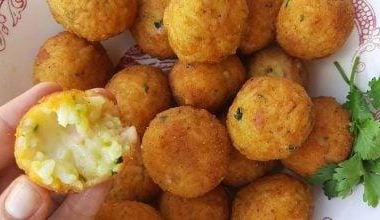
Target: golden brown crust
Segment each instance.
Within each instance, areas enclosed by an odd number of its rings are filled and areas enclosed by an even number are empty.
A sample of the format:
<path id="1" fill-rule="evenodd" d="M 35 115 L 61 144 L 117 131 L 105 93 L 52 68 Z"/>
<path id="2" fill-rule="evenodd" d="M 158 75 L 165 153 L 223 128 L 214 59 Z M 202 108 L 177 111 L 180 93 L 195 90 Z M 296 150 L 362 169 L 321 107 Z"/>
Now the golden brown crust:
<path id="1" fill-rule="evenodd" d="M 48 39 L 40 49 L 35 59 L 33 81 L 36 84 L 42 82 L 54 82 L 58 84 L 64 89 L 78 89 L 83 90 L 100 87 L 104 87 L 107 82 L 112 76 L 113 67 L 112 63 L 105 50 L 100 43 L 91 43 L 86 40 L 68 32 L 63 32 Z"/>
<path id="2" fill-rule="evenodd" d="M 311 100 L 303 87 L 285 78 L 275 77 L 258 77 L 249 79 L 238 94 L 229 110 L 227 118 L 227 125 L 230 136 L 234 146 L 244 155 L 248 158 L 254 160 L 263 161 L 281 159 L 288 157 L 304 142 L 310 133 L 314 122 L 314 117 Z"/>
<path id="3" fill-rule="evenodd" d="M 223 183 L 229 186 L 236 187 L 240 187 L 245 185 L 263 176 L 274 168 L 277 163 L 274 161 L 257 161 L 251 160 L 247 158 L 243 155 L 239 153 L 239 151 L 232 147 L 230 157 L 230 161 L 227 174 L 224 179 Z"/>
<path id="4" fill-rule="evenodd" d="M 115 95 L 120 109 L 123 122 L 127 125 L 134 125 L 141 137 L 149 123 L 156 115 L 158 113 L 171 107 L 171 94 L 169 84 L 167 78 L 161 70 L 155 67 L 140 65 L 135 65 L 127 68 L 115 74 L 106 87 L 109 91 Z"/>
<path id="5" fill-rule="evenodd" d="M 121 169 L 114 177 L 113 181 L 113 185 L 108 196 L 106 200 L 107 202 L 111 201 L 118 202 L 129 200 L 134 201 L 149 202 L 156 198 L 161 191 L 157 184 L 154 183 L 143 164 L 140 145 L 134 149 L 133 157 L 124 157 L 124 165 Z"/>
<path id="6" fill-rule="evenodd" d="M 314 175 L 318 169 L 329 163 L 339 163 L 346 159 L 350 154 L 352 147 L 353 138 L 351 132 L 349 131 L 350 121 L 349 113 L 332 97 L 319 97 L 313 99 L 315 115 L 316 115 L 315 125 L 310 135 L 300 149 L 299 149 L 287 159 L 281 160 L 284 166 L 305 177 L 308 177 Z"/>
<path id="7" fill-rule="evenodd" d="M 229 219 L 230 212 L 229 199 L 228 194 L 222 186 L 220 186 L 215 189 L 200 197 L 196 198 L 188 199 L 179 197 L 168 192 L 164 192 L 160 199 L 159 203 L 160 207 L 160 211 L 163 217 L 167 220 L 209 220 L 214 219 L 221 220 L 225 220 Z"/>
<path id="8" fill-rule="evenodd" d="M 161 220 L 160 213 L 152 207 L 143 203 L 130 201 L 125 201 L 121 202 L 108 202 L 104 203 L 100 211 L 97 215 L 95 219 L 98 220 Z"/>
<path id="9" fill-rule="evenodd" d="M 308 220 L 312 218 L 313 204 L 313 200 L 312 193 L 309 187 L 292 177 L 282 174 L 279 174 L 271 176 L 265 177 L 254 182 L 244 188 L 238 192 L 233 205 L 232 216 L 232 220 L 264 219 L 299 220 Z"/>
<path id="10" fill-rule="evenodd" d="M 308 60 L 326 57 L 334 53 L 343 46 L 352 31 L 354 24 L 354 7 L 352 1 L 348 0 L 299 0 L 295 1 L 284 1 L 278 16 L 277 29 L 277 40 L 283 49 L 292 56 Z"/>
<path id="11" fill-rule="evenodd" d="M 187 64 L 179 60 L 174 66 L 169 75 L 170 84 L 174 97 L 179 105 L 188 105 L 200 108 L 206 109 L 212 112 L 216 111 L 238 92 L 239 88 L 243 85 L 246 75 L 244 67 L 238 57 L 234 56 L 231 56 L 220 63 L 210 64 L 201 63 L 191 64 Z"/>
<path id="12" fill-rule="evenodd" d="M 299 84 L 307 88 L 308 82 L 308 73 L 305 65 L 300 59 L 294 58 L 286 54 L 280 47 L 276 46 L 271 46 L 267 48 L 260 51 L 249 58 L 248 65 L 248 75 L 252 77 L 263 76 L 275 76 L 284 77 L 290 79 Z"/>
<path id="13" fill-rule="evenodd" d="M 163 23 L 164 11 L 169 1 L 170 0 L 140 0 L 139 3 L 138 15 L 134 24 L 131 29 L 132 34 L 134 38 L 138 44 L 144 52 L 156 57 L 163 58 L 167 58 L 175 56 L 169 44 L 166 28 Z"/>
<path id="14" fill-rule="evenodd" d="M 99 41 L 104 40 L 119 34 L 124 31 L 132 25 L 137 13 L 137 0 L 115 0 L 111 1 L 101 0 L 48 0 L 50 10 L 56 21 L 72 32 L 79 36 L 87 39 L 91 41 Z"/>
<path id="15" fill-rule="evenodd" d="M 172 0 L 165 10 L 164 17 L 164 24 L 168 32 L 169 42 L 172 48 L 181 61 L 190 63 L 199 62 L 219 62 L 231 55 L 235 54 L 236 50 L 240 43 L 245 26 L 248 13 L 248 8 L 245 0 L 204 1 Z"/>
<path id="16" fill-rule="evenodd" d="M 257 51 L 263 48 L 273 41 L 275 37 L 277 15 L 279 11 L 282 4 L 283 0 L 247 0 L 249 11 L 248 19 L 246 29 L 243 35 L 242 41 L 239 47 L 242 53 L 247 54 Z"/>
<path id="17" fill-rule="evenodd" d="M 229 160 L 229 144 L 228 133 L 221 123 L 212 115 L 206 111 L 186 106 L 170 109 L 157 115 L 151 122 L 144 135 L 142 143 L 143 160 L 146 167 L 153 180 L 163 189 L 181 197 L 192 198 L 200 196 L 215 188 L 222 180 L 226 173 Z"/>

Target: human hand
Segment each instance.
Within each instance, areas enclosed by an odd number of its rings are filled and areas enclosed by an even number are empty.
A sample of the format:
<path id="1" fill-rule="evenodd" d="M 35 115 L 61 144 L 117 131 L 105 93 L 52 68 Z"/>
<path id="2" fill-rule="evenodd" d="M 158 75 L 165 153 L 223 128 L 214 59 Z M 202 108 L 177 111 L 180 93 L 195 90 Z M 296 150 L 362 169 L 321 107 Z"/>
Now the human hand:
<path id="1" fill-rule="evenodd" d="M 100 208 L 110 188 L 110 182 L 106 182 L 98 185 L 81 193 L 68 195 L 59 206 L 56 203 L 52 198 L 52 194 L 47 190 L 31 182 L 18 168 L 14 159 L 14 152 L 15 130 L 19 122 L 25 113 L 43 97 L 47 95 L 62 90 L 59 86 L 53 83 L 41 83 L 11 101 L 0 107 L 0 209 L 0 219 L 45 219 L 49 217 L 51 219 L 93 219 Z M 94 89 L 94 91 L 114 100 L 114 97 L 103 89 Z"/>

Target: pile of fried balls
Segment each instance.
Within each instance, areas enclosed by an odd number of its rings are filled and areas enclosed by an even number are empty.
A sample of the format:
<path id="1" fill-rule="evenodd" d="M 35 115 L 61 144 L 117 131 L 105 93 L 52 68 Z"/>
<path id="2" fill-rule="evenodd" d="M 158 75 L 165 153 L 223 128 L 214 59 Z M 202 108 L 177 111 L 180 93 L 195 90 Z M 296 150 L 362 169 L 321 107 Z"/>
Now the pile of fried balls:
<path id="1" fill-rule="evenodd" d="M 53 17 L 67 30 L 48 39 L 39 50 L 34 63 L 33 82 L 56 82 L 65 90 L 61 93 L 104 87 L 116 97 L 120 123 L 114 117 L 115 125 L 107 140 L 112 141 L 115 129 L 123 136 L 120 126 L 136 128 L 137 140 L 121 139 L 116 144 L 130 143 L 128 149 L 111 151 L 105 141 L 101 152 L 116 158 L 126 152 L 116 163 L 120 168 L 108 164 L 102 173 L 97 167 L 82 168 L 78 160 L 54 157 L 55 162 L 62 160 L 60 167 L 70 163 L 71 171 L 65 176 L 53 168 L 54 175 L 39 181 L 38 175 L 45 175 L 41 168 L 29 173 L 30 165 L 22 167 L 37 183 L 57 192 L 78 192 L 106 179 L 113 178 L 113 186 L 97 219 L 157 219 L 180 220 L 256 219 L 307 220 L 313 217 L 313 197 L 311 189 L 304 181 L 327 163 L 337 163 L 346 159 L 351 151 L 353 139 L 349 129 L 350 118 L 348 112 L 332 97 L 310 98 L 307 92 L 308 72 L 304 62 L 326 57 L 337 52 L 346 42 L 354 27 L 354 8 L 351 0 L 100 0 L 47 0 Z M 178 59 L 170 71 L 166 73 L 159 68 L 145 65 L 132 65 L 117 72 L 101 42 L 129 30 L 139 47 L 147 54 L 159 59 L 174 58 Z M 75 129 L 81 138 L 80 124 L 67 106 L 67 129 Z M 97 144 L 86 142 L 86 146 L 97 159 Z M 59 126 L 66 126 L 60 122 L 64 110 L 59 109 L 54 113 L 58 115 Z M 85 98 L 98 107 L 101 100 Z M 56 148 L 65 148 L 65 144 L 55 144 Z M 108 117 L 103 103 L 102 114 Z M 97 128 L 98 135 L 106 128 Z M 86 129 L 86 135 L 95 135 Z M 106 120 L 99 125 L 108 126 Z M 92 117 L 90 113 L 80 117 Z"/>

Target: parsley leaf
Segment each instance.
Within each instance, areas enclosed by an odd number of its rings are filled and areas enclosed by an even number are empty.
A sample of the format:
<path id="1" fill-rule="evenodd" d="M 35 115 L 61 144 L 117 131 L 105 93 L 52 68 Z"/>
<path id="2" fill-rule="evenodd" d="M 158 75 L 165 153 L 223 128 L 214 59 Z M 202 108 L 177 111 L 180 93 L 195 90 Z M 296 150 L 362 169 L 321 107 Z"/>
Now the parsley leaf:
<path id="1" fill-rule="evenodd" d="M 337 167 L 337 165 L 332 163 L 331 163 L 319 169 L 316 174 L 308 179 L 308 183 L 312 185 L 322 185 L 329 180 L 331 180 L 333 176 L 334 172 L 334 171 Z"/>
<path id="2" fill-rule="evenodd" d="M 242 108 L 238 107 L 240 108 L 237 108 L 235 115 L 234 113 L 234 118 L 239 121 L 241 120 L 243 116 L 243 112 Z"/>
<path id="3" fill-rule="evenodd" d="M 363 200 L 368 203 L 369 206 L 375 207 L 378 205 L 380 196 L 380 176 L 376 174 L 372 173 L 371 173 L 364 175 L 364 191 Z"/>
<path id="4" fill-rule="evenodd" d="M 379 110 L 380 108 L 380 78 L 376 79 L 375 78 L 370 81 L 369 85 L 371 89 L 368 93 L 370 100 L 370 101 L 374 108 Z"/>
<path id="5" fill-rule="evenodd" d="M 372 114 L 364 98 L 364 95 L 357 88 L 353 88 L 350 92 L 348 96 L 348 103 L 349 109 L 352 115 L 352 121 L 362 121 L 366 120 L 371 119 L 373 118 Z"/>
<path id="6" fill-rule="evenodd" d="M 355 154 L 354 156 L 347 160 L 339 164 L 337 168 L 335 170 L 336 173 L 333 174 L 333 179 L 337 182 L 336 189 L 338 193 L 338 195 L 344 198 L 351 194 L 353 188 L 361 182 L 361 178 L 365 173 L 365 172 L 361 158 L 357 155 Z"/>
<path id="7" fill-rule="evenodd" d="M 354 146 L 354 151 L 364 160 L 375 160 L 379 158 L 380 154 L 380 122 L 373 119 L 369 119 L 359 125 L 358 126 L 359 131 L 356 138 Z"/>

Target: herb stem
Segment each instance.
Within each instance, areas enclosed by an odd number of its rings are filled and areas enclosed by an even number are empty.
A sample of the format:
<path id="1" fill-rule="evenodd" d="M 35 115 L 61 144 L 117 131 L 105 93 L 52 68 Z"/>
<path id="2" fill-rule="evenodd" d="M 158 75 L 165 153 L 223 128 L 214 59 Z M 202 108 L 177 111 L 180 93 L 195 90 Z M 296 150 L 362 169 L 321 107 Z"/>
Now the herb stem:
<path id="1" fill-rule="evenodd" d="M 357 74 L 358 68 L 360 62 L 360 58 L 358 55 L 355 59 L 352 69 L 350 79 L 350 89 L 352 90 L 356 87 L 354 83 L 356 74 Z"/>
<path id="2" fill-rule="evenodd" d="M 348 84 L 346 85 L 350 85 L 350 81 L 342 67 L 339 62 L 335 61 L 334 64 L 336 68 L 345 82 Z"/>

